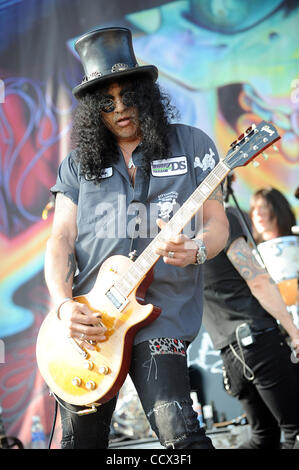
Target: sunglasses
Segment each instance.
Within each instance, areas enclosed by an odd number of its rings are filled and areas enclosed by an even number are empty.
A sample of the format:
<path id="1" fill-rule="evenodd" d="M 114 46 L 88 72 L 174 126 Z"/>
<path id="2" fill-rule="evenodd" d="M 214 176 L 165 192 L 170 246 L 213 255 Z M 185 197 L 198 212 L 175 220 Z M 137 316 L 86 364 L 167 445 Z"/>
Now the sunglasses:
<path id="1" fill-rule="evenodd" d="M 100 109 L 105 113 L 110 113 L 114 111 L 116 107 L 115 101 L 111 98 L 105 98 L 101 101 L 100 105 Z M 135 105 L 136 103 L 136 93 L 134 92 L 127 91 L 122 95 L 121 100 L 123 104 L 127 107 L 131 107 Z"/>

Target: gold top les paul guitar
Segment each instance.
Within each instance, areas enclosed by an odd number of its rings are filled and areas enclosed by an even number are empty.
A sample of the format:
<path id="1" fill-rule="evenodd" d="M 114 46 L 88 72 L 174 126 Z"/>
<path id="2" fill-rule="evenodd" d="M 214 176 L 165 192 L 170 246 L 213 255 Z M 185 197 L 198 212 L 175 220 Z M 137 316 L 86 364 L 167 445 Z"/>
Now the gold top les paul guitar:
<path id="1" fill-rule="evenodd" d="M 253 125 L 232 144 L 225 158 L 220 161 L 171 219 L 134 262 L 125 256 L 112 256 L 104 262 L 99 272 L 93 289 L 87 295 L 75 297 L 76 301 L 87 304 L 91 310 L 101 312 L 102 322 L 107 329 L 106 340 L 97 344 L 94 351 L 84 347 L 74 339 L 67 337 L 63 325 L 54 312 L 50 312 L 42 323 L 37 340 L 37 360 L 39 369 L 45 381 L 56 396 L 71 404 L 86 406 L 91 410 L 115 396 L 125 380 L 130 364 L 133 339 L 138 330 L 157 318 L 160 313 L 160 309 L 150 304 L 145 304 L 144 299 L 153 268 L 159 257 L 154 250 L 155 242 L 159 239 L 164 239 L 171 235 L 179 234 L 215 189 L 233 168 L 247 165 L 250 161 L 280 138 L 275 128 L 269 123 L 263 121 L 257 126 Z"/>

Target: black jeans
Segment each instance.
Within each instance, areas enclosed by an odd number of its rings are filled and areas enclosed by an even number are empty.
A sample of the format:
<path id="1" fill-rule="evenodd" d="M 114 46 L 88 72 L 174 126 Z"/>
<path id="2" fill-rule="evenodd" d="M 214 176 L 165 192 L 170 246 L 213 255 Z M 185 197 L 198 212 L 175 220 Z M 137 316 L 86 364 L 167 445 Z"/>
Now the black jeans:
<path id="1" fill-rule="evenodd" d="M 130 372 L 130 376 L 134 384 L 145 413 L 152 428 L 158 437 L 161 444 L 167 448 L 190 449 L 194 448 L 203 449 L 214 449 L 210 439 L 205 434 L 204 430 L 199 427 L 197 416 L 192 407 L 185 345 L 182 341 L 163 339 L 157 339 L 134 346 L 133 351 Z M 98 449 L 107 448 L 108 444 L 111 419 L 116 405 L 116 397 L 105 404 L 100 406 L 95 414 L 79 416 L 60 407 L 63 433 L 61 448 Z M 65 404 L 68 409 L 75 411 L 81 408 L 76 406 Z"/>
<path id="2" fill-rule="evenodd" d="M 284 430 L 285 443 L 284 448 L 293 448 L 296 438 L 299 433 L 299 364 L 292 363 L 291 356 L 291 351 L 280 331 L 276 329 L 256 336 L 253 344 L 242 348 L 246 364 L 250 367 L 254 374 L 254 379 L 250 381 L 244 377 L 242 363 L 235 356 L 229 346 L 220 351 L 228 378 L 229 384 L 229 393 L 238 398 L 241 402 L 252 430 L 252 440 L 243 447 L 257 449 L 269 448 L 274 449 L 280 447 L 280 431 Z M 232 345 L 239 356 L 240 350 L 237 344 Z"/>

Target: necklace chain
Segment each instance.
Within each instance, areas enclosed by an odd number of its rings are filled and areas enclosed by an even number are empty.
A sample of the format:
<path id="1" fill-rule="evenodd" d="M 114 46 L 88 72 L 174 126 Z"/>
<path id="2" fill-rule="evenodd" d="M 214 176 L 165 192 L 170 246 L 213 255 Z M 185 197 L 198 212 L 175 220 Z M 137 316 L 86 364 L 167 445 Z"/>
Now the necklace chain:
<path id="1" fill-rule="evenodd" d="M 127 165 L 128 169 L 135 168 L 135 166 L 133 162 L 132 158 L 131 156 Z"/>
<path id="2" fill-rule="evenodd" d="M 132 156 L 129 159 L 128 163 L 126 163 L 127 168 L 129 172 L 129 176 L 131 184 L 133 184 L 134 180 L 135 173 L 136 171 L 136 167 L 133 161 Z M 126 154 L 125 149 L 124 149 L 120 146 L 121 149 L 124 156 Z"/>

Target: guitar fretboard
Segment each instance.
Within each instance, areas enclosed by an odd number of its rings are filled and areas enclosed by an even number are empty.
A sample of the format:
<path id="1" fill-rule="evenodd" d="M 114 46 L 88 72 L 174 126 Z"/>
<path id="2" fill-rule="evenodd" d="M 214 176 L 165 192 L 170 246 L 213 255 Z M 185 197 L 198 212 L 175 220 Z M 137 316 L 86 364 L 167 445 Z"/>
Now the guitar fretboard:
<path id="1" fill-rule="evenodd" d="M 128 270 L 117 282 L 115 286 L 125 297 L 129 296 L 131 292 L 135 289 L 158 260 L 160 256 L 155 253 L 155 245 L 157 241 L 161 241 L 167 239 L 171 236 L 178 235 L 197 212 L 205 201 L 231 170 L 223 161 L 218 163 L 201 184 L 196 189 L 181 207 L 174 215 L 167 224 L 150 243 L 147 247 L 139 256 L 134 263 Z"/>

